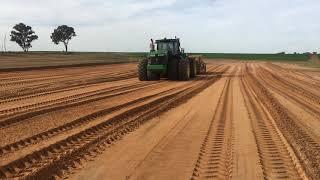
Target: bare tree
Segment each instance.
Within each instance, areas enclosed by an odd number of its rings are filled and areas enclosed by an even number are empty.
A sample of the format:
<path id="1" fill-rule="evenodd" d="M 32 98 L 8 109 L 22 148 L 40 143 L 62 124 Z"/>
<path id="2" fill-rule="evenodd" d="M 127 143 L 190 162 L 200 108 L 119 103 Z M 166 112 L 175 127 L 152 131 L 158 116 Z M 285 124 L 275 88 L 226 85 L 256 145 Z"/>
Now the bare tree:
<path id="1" fill-rule="evenodd" d="M 3 41 L 1 45 L 1 49 L 2 53 L 6 53 L 7 52 L 6 45 L 6 38 L 7 34 L 6 33 L 3 37 Z"/>
<path id="2" fill-rule="evenodd" d="M 5 49 L 4 47 L 5 45 L 4 46 L 5 42 L 5 35 L 3 41 L 0 41 L 1 43 L 1 53 L 4 54 L 5 52 L 4 48 Z"/>
<path id="3" fill-rule="evenodd" d="M 5 33 L 3 37 L 3 41 L 1 42 L 0 40 L 1 49 L 1 53 L 5 54 L 7 51 L 6 42 L 7 44 L 7 33 Z"/>
<path id="4" fill-rule="evenodd" d="M 1 52 L 4 53 L 3 44 L 3 42 L 1 42 Z"/>

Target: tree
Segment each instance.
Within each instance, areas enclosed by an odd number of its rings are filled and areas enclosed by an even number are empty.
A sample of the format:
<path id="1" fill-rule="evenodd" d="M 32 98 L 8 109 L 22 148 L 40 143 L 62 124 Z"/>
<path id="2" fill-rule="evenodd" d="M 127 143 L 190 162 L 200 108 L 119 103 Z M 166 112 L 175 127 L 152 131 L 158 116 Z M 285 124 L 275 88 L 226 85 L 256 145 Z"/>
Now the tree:
<path id="1" fill-rule="evenodd" d="M 66 54 L 68 51 L 68 44 L 71 39 L 76 36 L 75 32 L 73 27 L 70 27 L 66 25 L 62 25 L 55 29 L 54 31 L 50 37 L 54 43 L 58 45 L 60 42 L 64 43 L 65 49 Z"/>
<path id="2" fill-rule="evenodd" d="M 38 39 L 38 37 L 32 29 L 33 28 L 22 23 L 19 23 L 14 26 L 12 31 L 11 32 L 11 37 L 10 41 L 14 41 L 15 42 L 22 48 L 24 52 L 28 52 L 29 48 L 31 48 L 32 47 L 31 42 Z"/>
<path id="3" fill-rule="evenodd" d="M 6 42 L 7 44 L 7 32 L 4 36 L 3 45 L 4 53 L 8 52 L 7 51 Z"/>
<path id="4" fill-rule="evenodd" d="M 4 35 L 3 43 L 1 45 L 1 51 L 2 53 L 6 53 L 6 40 L 7 34 Z"/>

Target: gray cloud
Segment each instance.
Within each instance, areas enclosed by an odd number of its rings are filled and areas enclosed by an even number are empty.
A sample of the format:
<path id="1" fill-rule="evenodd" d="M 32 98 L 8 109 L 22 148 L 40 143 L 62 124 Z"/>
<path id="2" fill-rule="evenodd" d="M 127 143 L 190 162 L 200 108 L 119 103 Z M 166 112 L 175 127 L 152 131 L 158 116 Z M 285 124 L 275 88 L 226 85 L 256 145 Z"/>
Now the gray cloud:
<path id="1" fill-rule="evenodd" d="M 148 0 L 125 0 L 119 1 L 111 0 L 107 1 L 101 0 L 58 0 L 54 1 L 44 0 L 31 0 L 27 1 L 13 0 L 9 1 L 1 2 L 0 13 L 0 36 L 9 31 L 14 24 L 22 22 L 32 26 L 39 36 L 39 40 L 33 44 L 33 50 L 61 50 L 62 47 L 54 45 L 49 38 L 50 34 L 57 25 L 64 24 L 74 26 L 78 35 L 71 43 L 71 50 L 84 51 L 147 51 L 149 37 L 157 38 L 178 36 L 182 38 L 184 47 L 189 51 L 206 52 L 277 52 L 281 51 L 298 52 L 319 50 L 319 36 L 320 26 L 316 21 L 320 16 L 319 10 L 320 6 L 320 1 L 314 0 L 240 0 L 204 0 L 200 2 L 195 0 Z M 10 43 L 8 47 L 12 50 L 20 49 L 14 43 Z"/>

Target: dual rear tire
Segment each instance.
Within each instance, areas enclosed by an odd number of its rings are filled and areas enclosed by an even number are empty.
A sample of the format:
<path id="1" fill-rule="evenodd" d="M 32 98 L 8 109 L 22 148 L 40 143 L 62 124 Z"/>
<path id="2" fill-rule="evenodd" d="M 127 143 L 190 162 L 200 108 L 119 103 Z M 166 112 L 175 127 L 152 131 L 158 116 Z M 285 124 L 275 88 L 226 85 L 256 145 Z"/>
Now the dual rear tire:
<path id="1" fill-rule="evenodd" d="M 188 81 L 190 78 L 190 64 L 188 59 L 181 59 L 179 62 L 178 76 L 180 81 Z"/>
<path id="2" fill-rule="evenodd" d="M 170 59 L 168 63 L 168 79 L 176 81 L 176 80 L 183 81 L 187 81 L 190 79 L 191 73 L 190 68 L 190 64 L 188 59 L 180 59 L 182 60 L 174 59 Z"/>
<path id="3" fill-rule="evenodd" d="M 197 62 L 196 65 L 196 69 L 198 74 L 205 74 L 206 72 L 206 64 L 203 62 Z"/>

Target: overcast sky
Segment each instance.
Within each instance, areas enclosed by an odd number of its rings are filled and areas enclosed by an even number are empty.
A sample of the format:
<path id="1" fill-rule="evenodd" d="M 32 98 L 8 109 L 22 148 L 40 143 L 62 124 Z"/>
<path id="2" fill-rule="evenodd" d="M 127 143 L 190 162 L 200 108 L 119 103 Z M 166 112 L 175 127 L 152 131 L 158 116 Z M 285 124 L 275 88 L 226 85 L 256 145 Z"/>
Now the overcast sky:
<path id="1" fill-rule="evenodd" d="M 22 22 L 31 26 L 39 37 L 39 40 L 35 41 L 31 50 L 50 50 L 59 51 L 64 49 L 62 45 L 55 45 L 51 42 L 50 35 L 57 26 L 64 24 L 74 27 L 77 35 L 70 43 L 70 50 L 75 51 L 147 51 L 150 38 L 158 38 L 179 36 L 182 40 L 182 46 L 189 52 L 223 52 L 274 53 L 282 51 L 293 52 L 320 51 L 320 0 L 30 0 L 26 1 L 18 0 L 0 0 L 0 36 L 1 42 L 5 33 L 9 34 L 13 25 Z M 8 50 L 21 50 L 14 42 L 7 42 Z"/>

